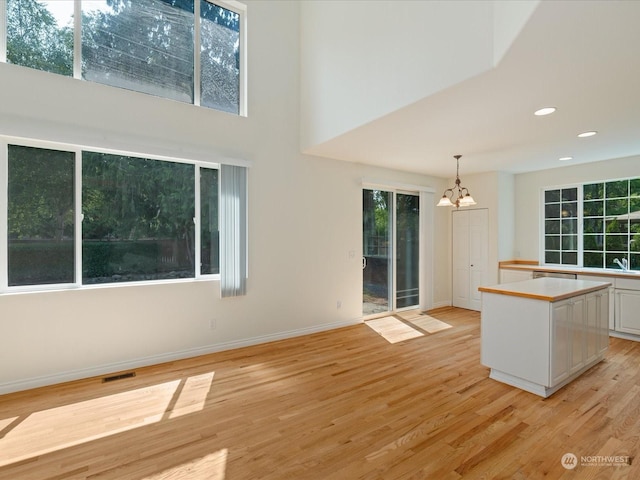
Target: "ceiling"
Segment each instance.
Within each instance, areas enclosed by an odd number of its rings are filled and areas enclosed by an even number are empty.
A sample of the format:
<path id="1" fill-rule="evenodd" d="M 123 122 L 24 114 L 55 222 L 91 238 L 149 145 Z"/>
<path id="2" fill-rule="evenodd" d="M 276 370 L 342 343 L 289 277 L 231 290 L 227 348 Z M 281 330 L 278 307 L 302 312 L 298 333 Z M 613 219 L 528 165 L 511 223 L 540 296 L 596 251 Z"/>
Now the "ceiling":
<path id="1" fill-rule="evenodd" d="M 454 154 L 461 154 L 460 175 L 493 171 L 519 173 L 640 154 L 640 1 L 542 1 L 498 65 L 488 71 L 314 147 L 313 153 L 321 156 L 449 178 L 455 174 Z M 544 117 L 534 116 L 533 111 L 546 106 L 557 107 L 557 112 Z M 578 133 L 594 129 L 599 134 L 588 138 L 577 138 Z M 565 156 L 574 157 L 569 161 L 558 161 Z"/>

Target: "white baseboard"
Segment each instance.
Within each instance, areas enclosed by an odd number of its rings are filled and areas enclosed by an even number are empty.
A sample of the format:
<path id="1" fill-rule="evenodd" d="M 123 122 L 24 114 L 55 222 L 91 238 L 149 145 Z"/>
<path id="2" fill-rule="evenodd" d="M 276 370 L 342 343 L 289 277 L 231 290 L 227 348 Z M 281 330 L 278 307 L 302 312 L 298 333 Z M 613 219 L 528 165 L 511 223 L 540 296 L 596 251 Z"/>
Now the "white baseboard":
<path id="1" fill-rule="evenodd" d="M 449 301 L 444 301 L 440 302 L 435 302 L 432 307 L 432 309 L 440 308 L 444 307 L 448 307 L 452 306 L 451 302 Z"/>
<path id="2" fill-rule="evenodd" d="M 12 382 L 0 383 L 0 395 L 76 380 L 99 376 L 172 361 L 195 357 L 212 353 L 281 340 L 354 325 L 362 323 L 362 317 L 350 320 L 335 322 L 293 330 L 228 342 L 221 343 L 179 351 L 155 355 L 97 366 L 30 378 Z"/>

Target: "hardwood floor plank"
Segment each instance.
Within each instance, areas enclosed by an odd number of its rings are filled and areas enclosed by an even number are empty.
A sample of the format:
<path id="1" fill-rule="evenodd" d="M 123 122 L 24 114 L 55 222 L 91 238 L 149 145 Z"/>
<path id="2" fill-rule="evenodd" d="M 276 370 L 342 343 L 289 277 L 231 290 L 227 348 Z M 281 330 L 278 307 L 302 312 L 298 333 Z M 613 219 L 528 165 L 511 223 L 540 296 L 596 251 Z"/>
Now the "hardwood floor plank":
<path id="1" fill-rule="evenodd" d="M 488 378 L 488 369 L 480 364 L 480 315 L 476 312 L 448 307 L 430 311 L 429 315 L 453 327 L 391 344 L 366 324 L 139 369 L 135 377 L 108 383 L 95 378 L 0 396 L 0 480 L 184 480 L 251 479 L 394 480 L 435 479 L 640 478 L 640 461 L 625 465 L 580 465 L 581 457 L 614 455 L 637 457 L 640 440 L 640 343 L 611 337 L 606 359 L 546 400 Z M 576 454 L 579 464 L 574 470 L 565 470 L 560 461 L 564 453 Z M 422 316 L 414 310 L 395 317 L 407 323 Z"/>

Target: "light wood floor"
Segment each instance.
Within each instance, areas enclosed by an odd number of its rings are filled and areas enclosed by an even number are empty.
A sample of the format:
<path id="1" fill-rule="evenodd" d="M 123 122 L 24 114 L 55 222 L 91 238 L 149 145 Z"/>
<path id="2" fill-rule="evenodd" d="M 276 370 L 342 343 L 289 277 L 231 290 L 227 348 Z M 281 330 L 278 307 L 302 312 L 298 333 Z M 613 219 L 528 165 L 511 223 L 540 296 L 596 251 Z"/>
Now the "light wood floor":
<path id="1" fill-rule="evenodd" d="M 453 327 L 392 344 L 366 325 L 361 325 L 137 370 L 136 377 L 107 383 L 94 378 L 0 397 L 0 480 L 108 479 L 127 480 L 364 479 L 456 479 L 460 478 L 507 479 L 627 479 L 640 478 L 640 461 L 607 466 L 605 456 L 636 456 L 640 442 L 640 343 L 612 338 L 606 360 L 546 400 L 488 379 L 488 369 L 479 364 L 479 313 L 446 307 L 428 313 Z M 565 452 L 576 454 L 578 466 L 573 470 L 564 469 L 560 461 Z"/>

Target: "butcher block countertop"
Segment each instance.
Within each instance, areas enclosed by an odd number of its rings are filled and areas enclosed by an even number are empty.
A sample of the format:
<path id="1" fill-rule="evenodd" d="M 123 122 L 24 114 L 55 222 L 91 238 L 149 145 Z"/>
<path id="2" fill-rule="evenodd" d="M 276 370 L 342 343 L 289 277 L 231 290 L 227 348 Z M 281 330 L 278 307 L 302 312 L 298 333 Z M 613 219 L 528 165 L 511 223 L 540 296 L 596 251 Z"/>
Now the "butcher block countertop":
<path id="1" fill-rule="evenodd" d="M 568 273 L 580 275 L 587 275 L 616 278 L 640 278 L 640 271 L 636 270 L 630 271 L 625 271 L 615 268 L 596 268 L 548 265 L 539 265 L 537 261 L 517 260 L 512 261 L 503 261 L 499 262 L 499 269 L 522 271 L 536 271 L 549 272 Z"/>
<path id="2" fill-rule="evenodd" d="M 478 288 L 479 291 L 489 293 L 521 297 L 552 302 L 558 301 L 599 290 L 609 287 L 612 284 L 605 282 L 545 277 L 529 280 Z"/>

